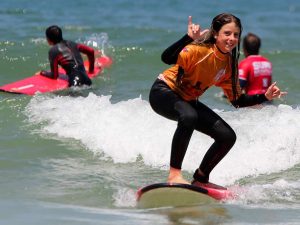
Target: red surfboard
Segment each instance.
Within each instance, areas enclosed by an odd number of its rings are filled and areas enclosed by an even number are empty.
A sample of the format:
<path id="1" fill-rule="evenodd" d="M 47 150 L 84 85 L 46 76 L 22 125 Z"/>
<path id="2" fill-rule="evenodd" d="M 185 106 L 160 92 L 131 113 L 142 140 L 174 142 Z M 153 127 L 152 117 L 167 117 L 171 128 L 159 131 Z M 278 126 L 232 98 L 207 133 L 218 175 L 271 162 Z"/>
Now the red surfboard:
<path id="1" fill-rule="evenodd" d="M 219 201 L 224 201 L 236 198 L 235 197 L 235 194 L 228 189 L 224 187 L 211 183 L 198 185 L 190 184 L 168 183 L 156 183 L 144 187 L 139 189 L 136 194 L 137 204 L 138 208 L 151 208 L 166 207 L 187 206 L 203 204 L 216 203 Z"/>
<path id="2" fill-rule="evenodd" d="M 42 76 L 38 72 L 34 75 L 30 77 L 11 83 L 1 86 L 0 87 L 0 91 L 12 93 L 22 94 L 29 95 L 33 95 L 37 93 L 41 93 L 52 92 L 68 88 L 68 80 L 64 70 L 59 66 L 59 75 L 58 79 L 53 79 Z M 102 56 L 95 59 L 95 67 L 93 73 L 88 73 L 88 75 L 91 79 L 95 77 L 102 72 L 104 68 L 109 67 L 112 63 L 112 59 L 107 56 Z M 88 72 L 89 63 L 87 59 L 84 63 L 86 69 Z"/>

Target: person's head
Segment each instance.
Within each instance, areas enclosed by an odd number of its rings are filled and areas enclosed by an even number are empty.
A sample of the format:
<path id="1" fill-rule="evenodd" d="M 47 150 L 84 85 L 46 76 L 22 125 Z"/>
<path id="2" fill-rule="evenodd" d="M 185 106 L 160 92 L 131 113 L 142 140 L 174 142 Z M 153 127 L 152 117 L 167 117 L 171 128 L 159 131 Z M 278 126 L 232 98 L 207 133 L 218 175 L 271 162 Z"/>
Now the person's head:
<path id="1" fill-rule="evenodd" d="M 48 39 L 49 44 L 53 43 L 54 44 L 61 42 L 63 39 L 62 32 L 61 28 L 55 25 L 53 25 L 47 28 L 45 33 L 46 35 L 47 41 Z"/>
<path id="2" fill-rule="evenodd" d="M 257 55 L 259 54 L 259 50 L 261 46 L 261 42 L 260 38 L 256 35 L 252 33 L 249 33 L 244 37 L 243 42 L 243 49 L 245 56 L 252 55 Z"/>
<path id="3" fill-rule="evenodd" d="M 222 13 L 213 18 L 210 29 L 209 33 L 206 39 L 202 41 L 202 43 L 211 44 L 215 44 L 219 50 L 223 53 L 228 54 L 226 53 L 231 53 L 231 66 L 232 72 L 231 76 L 232 82 L 232 87 L 234 99 L 236 99 L 237 95 L 237 89 L 236 85 L 238 81 L 238 63 L 240 52 L 240 43 L 242 31 L 243 30 L 241 22 L 239 18 L 231 14 L 227 13 Z"/>
<path id="4" fill-rule="evenodd" d="M 221 52 L 226 53 L 230 52 L 235 49 L 236 46 L 239 49 L 241 35 L 242 31 L 242 27 L 240 19 L 233 15 L 228 13 L 222 13 L 213 18 L 210 28 L 209 33 L 207 37 L 203 42 L 204 43 L 216 44 L 216 45 L 219 49 Z"/>

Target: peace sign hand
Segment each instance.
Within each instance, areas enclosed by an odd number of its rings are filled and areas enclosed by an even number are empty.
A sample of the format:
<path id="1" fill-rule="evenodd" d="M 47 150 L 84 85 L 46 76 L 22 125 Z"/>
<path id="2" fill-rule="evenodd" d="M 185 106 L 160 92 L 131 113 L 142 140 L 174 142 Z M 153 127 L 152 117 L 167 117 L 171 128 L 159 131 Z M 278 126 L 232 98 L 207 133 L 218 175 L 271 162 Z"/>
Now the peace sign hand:
<path id="1" fill-rule="evenodd" d="M 207 34 L 207 32 L 210 30 L 206 29 L 201 32 L 201 28 L 199 24 L 193 24 L 192 21 L 192 16 L 189 16 L 188 19 L 188 26 L 187 33 L 189 36 L 190 37 L 194 40 L 198 39 L 202 37 Z"/>
<path id="2" fill-rule="evenodd" d="M 287 92 L 283 92 L 278 88 L 280 87 L 276 86 L 276 82 L 275 82 L 271 84 L 267 90 L 265 94 L 266 98 L 269 100 L 271 100 L 277 98 L 281 98 L 283 96 L 287 95 Z"/>

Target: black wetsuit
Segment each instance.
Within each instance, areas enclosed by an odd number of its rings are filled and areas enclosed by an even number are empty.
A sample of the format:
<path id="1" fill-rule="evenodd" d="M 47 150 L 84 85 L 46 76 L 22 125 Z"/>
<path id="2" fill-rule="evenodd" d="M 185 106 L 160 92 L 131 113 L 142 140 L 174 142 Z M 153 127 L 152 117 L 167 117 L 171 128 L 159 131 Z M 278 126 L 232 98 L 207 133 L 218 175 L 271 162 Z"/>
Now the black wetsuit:
<path id="1" fill-rule="evenodd" d="M 94 53 L 94 49 L 82 44 L 80 44 L 70 41 L 63 40 L 59 43 L 55 44 L 49 51 L 49 58 L 51 70 L 52 71 L 45 76 L 55 79 L 59 76 L 58 71 L 58 64 L 65 70 L 68 77 L 69 86 L 91 85 L 92 83 L 86 72 L 81 54 L 81 52 L 87 55 L 89 60 L 89 71 L 93 73 L 94 67 L 94 60 L 95 62 Z"/>
<path id="2" fill-rule="evenodd" d="M 150 104 L 154 111 L 163 116 L 169 119 L 177 121 L 178 125 L 172 140 L 170 166 L 174 168 L 181 169 L 182 163 L 191 137 L 194 130 L 200 131 L 214 139 L 214 142 L 208 150 L 203 159 L 199 167 L 206 177 L 198 177 L 195 171 L 194 178 L 201 182 L 208 182 L 210 173 L 213 169 L 229 151 L 236 141 L 236 135 L 232 128 L 218 115 L 212 110 L 202 103 L 197 100 L 187 101 L 171 89 L 163 80 L 157 79 L 152 86 L 149 97 Z M 182 48 L 192 41 L 189 37 L 184 37 L 164 51 L 162 55 L 162 60 L 168 64 L 175 64 Z M 258 95 L 252 96 L 242 95 L 237 100 L 231 103 L 236 107 L 249 106 L 263 102 L 267 100 L 264 95 Z"/>

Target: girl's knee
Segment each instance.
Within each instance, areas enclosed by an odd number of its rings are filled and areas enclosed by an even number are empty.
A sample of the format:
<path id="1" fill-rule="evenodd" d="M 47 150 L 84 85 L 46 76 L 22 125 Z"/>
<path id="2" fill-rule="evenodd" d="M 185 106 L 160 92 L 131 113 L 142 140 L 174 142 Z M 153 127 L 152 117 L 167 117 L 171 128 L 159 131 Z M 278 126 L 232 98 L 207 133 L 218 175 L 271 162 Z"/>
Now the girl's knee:
<path id="1" fill-rule="evenodd" d="M 229 145 L 234 145 L 234 142 L 235 144 L 237 138 L 236 134 L 232 128 L 224 122 L 220 120 L 218 120 L 214 125 L 213 127 L 215 131 L 215 139 L 219 141 L 225 142 Z"/>
<path id="2" fill-rule="evenodd" d="M 197 113 L 191 112 L 190 112 L 180 115 L 179 119 L 179 123 L 185 127 L 188 128 L 194 129 L 198 119 L 198 117 Z"/>

